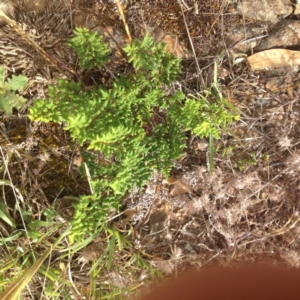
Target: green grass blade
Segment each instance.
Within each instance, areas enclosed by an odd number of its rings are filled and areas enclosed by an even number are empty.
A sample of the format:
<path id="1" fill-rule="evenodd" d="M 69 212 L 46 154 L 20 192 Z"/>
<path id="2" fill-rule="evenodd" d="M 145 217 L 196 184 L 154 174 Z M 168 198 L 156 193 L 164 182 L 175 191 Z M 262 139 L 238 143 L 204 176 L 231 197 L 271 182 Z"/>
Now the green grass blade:
<path id="1" fill-rule="evenodd" d="M 113 257 L 115 249 L 115 244 L 116 240 L 115 236 L 112 236 L 109 242 L 109 254 L 108 258 L 107 269 L 109 270 L 111 269 Z"/>
<path id="2" fill-rule="evenodd" d="M 52 248 L 50 248 L 29 268 L 21 275 L 20 274 L 19 278 L 8 287 L 6 288 L 5 292 L 1 295 L 0 300 L 14 300 L 18 298 L 21 292 L 31 279 L 38 270 L 42 264 L 49 255 L 51 252 Z"/>
<path id="3" fill-rule="evenodd" d="M 85 247 L 95 239 L 99 234 L 98 232 L 97 232 L 92 235 L 88 237 L 88 238 L 81 242 L 76 243 L 73 245 L 67 248 L 63 249 L 60 250 L 61 254 L 63 252 L 68 252 L 67 256 L 68 255 L 71 253 L 74 253 Z"/>
<path id="4" fill-rule="evenodd" d="M 8 208 L 5 204 L 0 202 L 0 218 L 10 226 L 13 228 L 16 228 L 16 225 L 13 219 L 9 214 L 8 211 L 7 213 Z"/>
<path id="5" fill-rule="evenodd" d="M 240 111 L 235 107 L 228 101 L 224 98 L 222 99 L 224 100 L 222 100 L 225 105 L 230 109 L 235 112 L 238 116 L 240 115 Z"/>
<path id="6" fill-rule="evenodd" d="M 0 185 L 10 185 L 10 182 L 7 180 L 1 180 L 0 178 Z M 2 168 L 2 166 L 0 170 L 2 172 L 3 171 Z"/>
<path id="7" fill-rule="evenodd" d="M 94 274 L 93 273 L 100 263 L 103 262 L 102 267 L 105 263 L 106 256 L 109 250 L 109 246 L 107 246 L 100 258 L 94 263 L 92 267 L 87 274 L 88 275 Z"/>
<path id="8" fill-rule="evenodd" d="M 20 231 L 15 234 L 6 238 L 0 238 L 0 246 L 4 244 L 15 240 L 19 238 L 22 234 L 22 232 Z"/>
<path id="9" fill-rule="evenodd" d="M 209 136 L 209 160 L 210 172 L 213 173 L 214 169 L 214 159 L 213 161 L 214 153 L 214 139 L 212 133 L 210 133 Z"/>

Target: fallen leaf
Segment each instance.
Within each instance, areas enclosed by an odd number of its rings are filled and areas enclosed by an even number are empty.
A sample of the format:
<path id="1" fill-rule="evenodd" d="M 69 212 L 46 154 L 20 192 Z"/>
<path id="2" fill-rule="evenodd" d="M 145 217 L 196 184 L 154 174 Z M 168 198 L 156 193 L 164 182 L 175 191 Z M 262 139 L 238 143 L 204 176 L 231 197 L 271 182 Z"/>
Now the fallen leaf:
<path id="1" fill-rule="evenodd" d="M 269 50 L 266 50 L 255 54 L 247 58 L 251 68 L 254 70 L 258 70 L 266 68 L 270 68 L 291 67 L 300 64 L 300 51 L 295 51 L 284 49 L 273 49 Z"/>

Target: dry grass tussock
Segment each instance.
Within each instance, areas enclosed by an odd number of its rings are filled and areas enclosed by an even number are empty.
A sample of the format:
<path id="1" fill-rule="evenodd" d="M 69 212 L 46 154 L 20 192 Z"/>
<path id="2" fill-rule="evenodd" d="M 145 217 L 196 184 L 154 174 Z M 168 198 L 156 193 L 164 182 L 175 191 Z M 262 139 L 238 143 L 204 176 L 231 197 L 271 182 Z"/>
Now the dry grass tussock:
<path id="1" fill-rule="evenodd" d="M 241 113 L 240 120 L 225 131 L 220 140 L 216 140 L 214 157 L 215 171 L 211 174 L 208 164 L 208 141 L 188 136 L 186 156 L 176 162 L 169 179 L 155 172 L 144 190 L 133 189 L 124 197 L 121 214 L 112 211 L 103 233 L 76 245 L 70 245 L 67 237 L 63 237 L 41 268 L 24 290 L 21 299 L 91 299 L 94 294 L 100 299 L 125 299 L 146 291 L 159 276 L 175 276 L 189 266 L 201 268 L 213 263 L 225 265 L 249 261 L 267 260 L 293 267 L 300 267 L 300 217 L 299 213 L 300 183 L 300 146 L 299 139 L 300 117 L 299 86 L 294 86 L 291 93 L 284 89 L 272 93 L 264 87 L 270 76 L 289 76 L 289 82 L 299 81 L 299 71 L 281 69 L 270 75 L 267 71 L 253 72 L 244 63 L 233 66 L 224 41 L 232 22 L 243 22 L 231 13 L 233 4 L 227 5 L 227 1 L 218 1 L 218 7 L 212 8 L 204 4 L 195 15 L 194 1 L 178 0 L 148 6 L 147 1 L 128 1 L 126 8 L 126 20 L 132 34 L 137 36 L 143 29 L 136 24 L 144 24 L 150 27 L 159 21 L 163 30 L 172 31 L 188 44 L 190 36 L 195 51 L 192 57 L 183 61 L 183 76 L 173 87 L 194 95 L 204 91 L 203 82 L 208 89 L 212 82 L 212 63 L 217 60 L 219 71 L 219 83 L 222 93 Z M 88 180 L 80 176 L 79 169 L 83 151 L 61 126 L 28 122 L 26 108 L 8 117 L 0 114 L 0 203 L 6 206 L 9 221 L 0 218 L 0 273 L 4 282 L 0 287 L 8 284 L 31 265 L 68 230 L 68 223 L 73 213 L 72 205 L 79 195 L 91 193 Z M 36 98 L 43 98 L 47 93 L 47 84 L 67 75 L 50 66 L 13 32 L 7 25 L 1 32 L 4 36 L 0 46 L 1 64 L 7 59 L 10 74 L 14 68 L 30 77 L 31 83 L 24 95 L 28 100 L 28 106 Z M 48 51 L 66 63 L 72 69 L 77 67 L 74 55 L 69 53 L 65 42 L 72 30 L 70 21 L 55 27 L 51 20 L 51 8 L 55 19 L 54 7 L 49 7 L 44 16 L 34 13 L 23 13 L 17 9 L 16 19 L 38 40 L 43 38 L 61 41 Z M 110 73 L 126 72 L 126 67 L 114 64 L 105 71 L 82 74 L 85 84 L 91 85 L 98 80 L 106 84 L 111 80 Z M 72 18 L 70 7 L 90 14 L 93 9 L 92 1 L 64 1 L 59 4 L 65 7 L 62 11 L 63 19 Z M 123 27 L 113 2 L 103 0 L 111 14 L 99 10 L 99 16 L 103 15 L 103 25 Z M 33 18 L 39 26 L 47 19 L 50 27 L 33 31 Z M 157 10 L 169 10 L 175 14 L 169 19 L 160 15 Z M 202 15 L 205 20 L 206 36 L 197 22 Z M 13 45 L 8 43 L 10 38 L 14 41 Z M 208 16 L 213 16 L 213 21 L 209 21 Z M 99 162 L 104 158 L 99 154 Z"/>

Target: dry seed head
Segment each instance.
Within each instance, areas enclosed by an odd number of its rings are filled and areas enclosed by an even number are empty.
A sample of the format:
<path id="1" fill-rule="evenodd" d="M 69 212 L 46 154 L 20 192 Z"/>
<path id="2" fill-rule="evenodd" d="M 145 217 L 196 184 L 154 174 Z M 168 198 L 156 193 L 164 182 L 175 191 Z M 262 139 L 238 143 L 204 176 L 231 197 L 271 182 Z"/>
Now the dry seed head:
<path id="1" fill-rule="evenodd" d="M 200 198 L 193 200 L 193 205 L 196 210 L 200 210 L 206 206 L 207 206 L 207 205 L 210 201 L 209 195 L 207 194 L 205 194 L 200 197 Z"/>
<path id="2" fill-rule="evenodd" d="M 197 142 L 195 146 L 195 150 L 206 151 L 208 147 L 208 143 L 206 141 L 202 141 L 202 140 L 198 142 Z"/>
<path id="3" fill-rule="evenodd" d="M 300 254 L 298 252 L 291 249 L 288 249 L 285 253 L 281 254 L 281 257 L 286 260 L 291 267 L 299 268 L 300 264 Z"/>
<path id="4" fill-rule="evenodd" d="M 213 198 L 223 200 L 228 198 L 226 195 L 226 191 L 224 189 L 220 189 L 215 192 L 215 197 Z"/>
<path id="5" fill-rule="evenodd" d="M 38 156 L 38 157 L 42 162 L 47 163 L 45 162 L 49 161 L 50 157 L 50 154 L 48 153 L 43 153 L 39 155 Z"/>
<path id="6" fill-rule="evenodd" d="M 198 211 L 199 209 L 199 211 L 203 208 L 203 204 L 201 200 L 202 199 L 197 199 L 193 200 L 193 207 Z"/>
<path id="7" fill-rule="evenodd" d="M 183 254 L 182 251 L 183 250 L 175 245 L 171 252 L 172 252 L 172 259 L 177 260 L 181 259 Z"/>
<path id="8" fill-rule="evenodd" d="M 78 259 L 78 263 L 83 265 L 89 262 L 96 260 L 98 255 L 94 248 L 95 247 L 90 246 L 83 250 L 79 258 Z"/>
<path id="9" fill-rule="evenodd" d="M 287 161 L 287 166 L 292 169 L 299 170 L 300 170 L 300 154 L 296 153 L 293 154 L 288 157 L 286 163 Z"/>
<path id="10" fill-rule="evenodd" d="M 278 145 L 279 145 L 281 150 L 285 150 L 292 146 L 292 140 L 287 137 L 288 136 L 282 136 L 278 138 Z"/>
<path id="11" fill-rule="evenodd" d="M 167 241 L 171 241 L 173 238 L 173 236 L 171 232 L 168 232 L 166 236 L 165 237 Z"/>
<path id="12" fill-rule="evenodd" d="M 150 261 L 150 264 L 154 266 L 156 268 L 160 270 L 165 274 L 170 275 L 168 274 L 172 274 L 174 267 L 174 263 L 170 261 Z"/>

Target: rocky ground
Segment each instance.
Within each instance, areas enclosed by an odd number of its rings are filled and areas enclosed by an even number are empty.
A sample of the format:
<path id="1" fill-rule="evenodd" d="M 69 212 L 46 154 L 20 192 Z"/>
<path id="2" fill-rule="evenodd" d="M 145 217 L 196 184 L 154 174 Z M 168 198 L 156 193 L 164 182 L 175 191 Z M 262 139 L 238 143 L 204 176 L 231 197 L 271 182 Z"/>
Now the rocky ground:
<path id="1" fill-rule="evenodd" d="M 96 286 L 106 285 L 107 299 L 123 299 L 152 282 L 149 266 L 158 270 L 165 276 L 175 276 L 188 267 L 201 268 L 214 263 L 226 265 L 249 261 L 265 260 L 294 267 L 300 267 L 299 243 L 300 155 L 300 131 L 299 112 L 300 78 L 298 53 L 300 46 L 300 4 L 296 1 L 268 0 L 219 0 L 207 2 L 194 0 L 129 0 L 120 2 L 132 38 L 139 38 L 147 31 L 151 31 L 156 40 L 167 42 L 174 54 L 182 58 L 183 72 L 177 85 L 187 94 L 203 93 L 213 83 L 214 63 L 218 64 L 218 79 L 224 97 L 240 111 L 242 117 L 215 144 L 215 172 L 210 174 L 208 164 L 208 141 L 189 137 L 186 155 L 175 164 L 169 179 L 155 173 L 143 191 L 133 191 L 124 198 L 124 215 L 113 225 L 126 235 L 133 247 L 124 254 L 116 254 L 113 269 L 96 276 Z M 14 210 L 21 197 L 15 194 L 16 188 L 23 200 L 20 204 L 22 209 L 30 212 L 27 222 L 34 220 L 43 220 L 43 212 L 53 207 L 59 215 L 56 220 L 63 222 L 72 217 L 72 205 L 69 197 L 88 193 L 87 182 L 78 173 L 82 150 L 60 126 L 31 122 L 26 118 L 28 108 L 36 98 L 44 98 L 47 93 L 47 85 L 61 78 L 73 78 L 65 67 L 54 67 L 52 62 L 58 60 L 70 68 L 78 70 L 76 57 L 66 44 L 76 26 L 83 26 L 103 34 L 110 45 L 112 60 L 109 66 L 110 72 L 105 71 L 82 74 L 86 85 L 110 81 L 110 75 L 124 72 L 124 61 L 119 45 L 129 40 L 115 2 L 111 0 L 79 0 L 41 1 L 17 0 L 12 2 L 15 10 L 6 12 L 49 56 L 51 61 L 4 21 L 0 28 L 0 64 L 6 66 L 8 75 L 23 74 L 29 78 L 29 84 L 22 94 L 28 101 L 25 108 L 10 116 L 0 115 L 1 150 L 0 167 L 1 180 L 11 180 L 11 186 L 2 186 L 2 202 L 12 209 L 12 214 L 18 227 L 22 227 L 20 214 Z M 65 273 L 68 262 L 72 294 L 80 299 L 87 295 L 91 282 L 88 273 L 93 263 L 101 257 L 106 246 L 102 239 L 98 238 L 66 260 L 58 261 L 54 254 L 50 265 L 58 271 L 58 263 L 65 264 Z M 32 295 L 24 291 L 24 299 L 53 299 L 41 287 L 42 278 L 37 276 L 32 284 Z M 5 256 L 15 259 L 13 248 L 26 247 L 26 237 L 4 245 L 0 257 L 7 263 Z M 134 253 L 140 255 L 147 266 L 140 266 L 125 272 L 122 268 Z M 0 218 L 0 231 L 5 240 L 15 232 Z M 9 268 L 3 271 L 6 277 L 13 276 Z M 47 246 L 38 242 L 39 252 Z M 119 294 L 113 295 L 113 287 L 118 287 Z M 130 292 L 128 286 L 134 287 Z"/>

